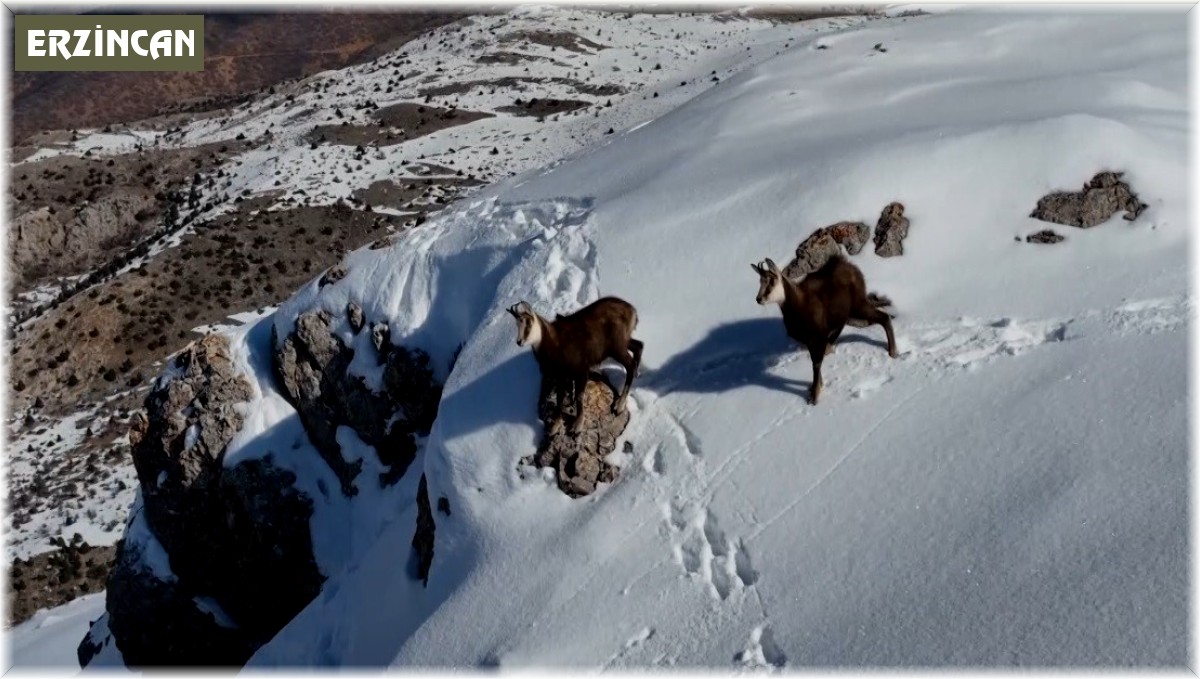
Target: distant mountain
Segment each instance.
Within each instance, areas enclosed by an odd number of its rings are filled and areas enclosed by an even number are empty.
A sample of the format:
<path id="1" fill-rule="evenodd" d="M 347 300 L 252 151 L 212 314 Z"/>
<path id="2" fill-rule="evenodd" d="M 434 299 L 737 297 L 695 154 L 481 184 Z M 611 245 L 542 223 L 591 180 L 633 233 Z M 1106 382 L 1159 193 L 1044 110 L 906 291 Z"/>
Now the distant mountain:
<path id="1" fill-rule="evenodd" d="M 144 118 L 166 110 L 177 110 L 181 103 L 199 110 L 292 78 L 372 60 L 427 30 L 466 16 L 463 12 L 435 11 L 364 13 L 205 14 L 205 68 L 204 72 L 160 73 L 88 72 L 76 73 L 14 73 L 12 81 L 12 143 L 19 146 L 31 134 L 46 130 L 91 127 Z"/>

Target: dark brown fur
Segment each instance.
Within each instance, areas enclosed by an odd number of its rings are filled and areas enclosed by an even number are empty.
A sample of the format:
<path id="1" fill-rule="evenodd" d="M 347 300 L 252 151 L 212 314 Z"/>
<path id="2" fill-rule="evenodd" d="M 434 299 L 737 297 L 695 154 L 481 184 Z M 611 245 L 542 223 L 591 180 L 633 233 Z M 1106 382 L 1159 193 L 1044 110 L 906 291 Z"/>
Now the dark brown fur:
<path id="1" fill-rule="evenodd" d="M 557 390 L 560 419 L 568 388 L 577 411 L 572 431 L 577 433 L 582 424 L 580 401 L 591 369 L 599 365 L 607 358 L 612 358 L 625 368 L 626 378 L 621 393 L 614 394 L 613 413 L 621 412 L 640 365 L 643 343 L 631 336 L 637 324 L 637 310 L 626 301 L 613 297 L 604 297 L 567 316 L 558 315 L 552 322 L 540 317 L 525 302 L 508 309 L 519 321 L 519 339 L 525 336 L 525 322 L 539 323 L 541 334 L 540 343 L 533 349 L 543 376 L 543 400 L 551 387 Z"/>
<path id="2" fill-rule="evenodd" d="M 813 364 L 813 378 L 809 402 L 816 405 L 822 385 L 821 366 L 825 353 L 830 352 L 849 319 L 856 319 L 883 326 L 887 336 L 888 352 L 893 359 L 897 356 L 895 341 L 890 315 L 878 309 L 869 301 L 864 279 L 860 269 L 841 256 L 832 256 L 822 268 L 809 274 L 797 284 L 784 277 L 772 260 L 765 260 L 765 265 L 753 265 L 760 276 L 759 304 L 763 304 L 776 279 L 782 282 L 785 299 L 780 305 L 787 334 L 807 347 Z"/>

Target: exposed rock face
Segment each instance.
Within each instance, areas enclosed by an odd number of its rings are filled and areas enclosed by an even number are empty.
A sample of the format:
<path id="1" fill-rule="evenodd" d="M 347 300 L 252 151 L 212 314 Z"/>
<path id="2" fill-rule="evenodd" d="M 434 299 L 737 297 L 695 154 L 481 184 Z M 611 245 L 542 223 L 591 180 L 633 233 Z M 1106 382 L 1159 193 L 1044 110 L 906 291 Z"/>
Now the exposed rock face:
<path id="1" fill-rule="evenodd" d="M 426 477 L 422 474 L 418 487 L 417 501 L 418 513 L 412 545 L 416 553 L 417 563 L 417 576 L 427 585 L 434 552 L 435 525 L 429 499 Z"/>
<path id="2" fill-rule="evenodd" d="M 338 426 L 352 427 L 364 443 L 375 446 L 381 461 L 390 468 L 378 482 L 389 484 L 400 478 L 416 454 L 415 434 L 427 434 L 435 416 L 441 389 L 434 379 L 427 354 L 391 344 L 384 323 L 372 329 L 378 364 L 384 365 L 382 392 L 373 392 L 360 377 L 349 373 L 348 368 L 355 352 L 331 332 L 333 318 L 325 311 L 312 311 L 297 318 L 296 329 L 278 347 L 275 363 L 277 374 L 284 392 L 297 410 L 309 435 L 327 463 L 340 479 L 343 493 L 349 496 L 357 493 L 355 482 L 361 468 L 361 461 L 351 464 L 345 461 L 336 438 Z M 351 309 L 351 325 L 357 325 Z"/>
<path id="3" fill-rule="evenodd" d="M 817 229 L 797 247 L 795 257 L 784 269 L 784 275 L 793 280 L 799 280 L 809 273 L 819 269 L 834 255 L 840 254 L 843 246 L 849 255 L 858 254 L 869 238 L 870 229 L 865 223 L 845 221 Z"/>
<path id="4" fill-rule="evenodd" d="M 224 468 L 224 450 L 243 424 L 235 404 L 251 399 L 252 388 L 233 368 L 225 336 L 209 335 L 176 356 L 170 372 L 146 398 L 146 412 L 136 414 L 129 433 L 148 527 L 168 557 L 174 577 L 165 581 L 145 565 L 141 546 L 123 540 L 108 581 L 107 606 L 110 628 L 127 664 L 140 667 L 170 665 L 240 665 L 316 595 L 323 580 L 313 559 L 310 529 L 311 501 L 293 488 L 294 475 L 271 465 L 271 455 Z M 197 598 L 205 598 L 222 611 L 223 621 L 198 607 Z"/>
<path id="5" fill-rule="evenodd" d="M 1123 173 L 1113 172 L 1102 172 L 1097 174 L 1078 192 L 1054 192 L 1041 198 L 1030 216 L 1043 221 L 1083 228 L 1090 228 L 1106 221 L 1119 211 L 1125 211 L 1124 219 L 1132 221 L 1147 207 L 1121 178 Z"/>
<path id="6" fill-rule="evenodd" d="M 865 223 L 844 221 L 824 228 L 825 230 L 836 242 L 844 247 L 849 255 L 855 255 L 860 252 L 870 237 L 870 229 Z"/>
<path id="7" fill-rule="evenodd" d="M 1050 229 L 1046 229 L 1026 236 L 1025 241 L 1028 243 L 1053 244 L 1065 240 L 1065 237 L 1057 233 Z"/>
<path id="8" fill-rule="evenodd" d="M 610 410 L 614 399 L 613 388 L 600 376 L 593 374 L 587 383 L 582 398 L 583 427 L 578 436 L 572 436 L 569 430 L 576 414 L 575 405 L 568 407 L 567 424 L 560 433 L 551 433 L 551 426 L 557 411 L 556 398 L 552 389 L 539 405 L 539 414 L 547 429 L 536 455 L 521 461 L 540 468 L 547 467 L 555 468 L 558 488 L 571 497 L 580 497 L 594 492 L 598 483 L 614 481 L 620 470 L 603 459 L 615 448 L 618 438 L 630 420 L 629 411 L 614 416 Z"/>
<path id="9" fill-rule="evenodd" d="M 875 228 L 874 241 L 876 254 L 883 257 L 899 256 L 903 254 L 903 241 L 908 233 L 909 221 L 904 215 L 904 206 L 898 202 L 893 202 L 884 208 Z"/>
<path id="10" fill-rule="evenodd" d="M 108 611 L 108 626 L 126 663 L 132 667 L 206 666 L 230 667 L 243 665 L 256 648 L 242 630 L 221 626 L 212 615 L 198 608 L 195 597 L 180 580 L 168 581 L 161 579 L 145 566 L 139 549 L 122 543 L 109 579 L 106 600 Z M 86 667 L 99 647 L 86 637 L 78 650 L 81 666 Z"/>
<path id="11" fill-rule="evenodd" d="M 225 465 L 225 449 L 244 424 L 237 405 L 254 397 L 252 385 L 236 372 L 225 336 L 212 334 L 183 350 L 147 397 L 144 412 L 135 415 L 129 431 L 141 494 L 108 580 L 107 614 L 78 647 L 80 662 L 87 663 L 107 643 L 114 641 L 129 666 L 241 665 L 319 593 L 323 578 L 316 564 L 311 541 L 312 499 L 297 489 L 295 476 L 274 461 L 289 450 L 270 450 L 232 466 Z M 274 344 L 274 366 L 281 390 L 291 399 L 316 450 L 342 480 L 344 494 L 353 495 L 361 463 L 347 465 L 335 436 L 339 427 L 347 426 L 375 450 L 386 470 L 380 478 L 358 481 L 389 485 L 401 477 L 416 455 L 415 434 L 429 432 L 441 394 L 425 353 L 392 345 L 385 323 L 370 325 L 358 304 L 349 304 L 346 311 L 351 329 L 359 333 L 372 326 L 371 340 L 354 344 L 372 352 L 381 372 L 382 389 L 376 393 L 348 369 L 356 352 L 333 333 L 333 319 L 322 310 L 303 314 L 287 338 Z M 433 555 L 433 519 L 423 477 L 415 548 L 421 577 L 427 578 Z"/>
<path id="12" fill-rule="evenodd" d="M 347 315 L 351 328 L 354 333 L 358 333 L 363 327 L 365 323 L 365 319 L 363 311 L 357 304 L 350 302 L 347 308 Z"/>

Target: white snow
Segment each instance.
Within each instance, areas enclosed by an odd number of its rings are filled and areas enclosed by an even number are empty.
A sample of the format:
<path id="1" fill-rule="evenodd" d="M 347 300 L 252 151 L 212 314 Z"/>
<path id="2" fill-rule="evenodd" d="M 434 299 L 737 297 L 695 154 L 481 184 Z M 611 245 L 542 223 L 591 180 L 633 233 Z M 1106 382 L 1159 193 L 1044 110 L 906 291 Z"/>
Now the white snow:
<path id="1" fill-rule="evenodd" d="M 427 589 L 396 569 L 411 556 L 412 522 L 396 522 L 253 660 L 253 664 L 637 667 L 649 665 L 1182 664 L 1186 655 L 1186 327 L 1192 312 L 1186 285 L 1186 37 L 1181 14 L 969 12 L 882 22 L 804 42 L 584 156 L 503 184 L 382 251 L 359 251 L 347 257 L 349 276 L 321 291 L 312 283 L 281 307 L 273 322 L 285 334 L 298 312 L 318 306 L 336 314 L 354 299 L 370 318 L 388 317 L 394 338 L 429 350 L 438 366 L 465 339 L 422 459 L 432 497 L 447 496 L 453 516 L 437 516 L 435 560 Z M 535 362 L 517 346 L 504 306 L 525 298 L 547 317 L 603 295 L 623 295 L 638 306 L 646 352 L 629 431 L 635 459 L 615 485 L 587 499 L 571 501 L 517 462 L 537 443 Z M 871 286 L 895 300 L 901 359 L 887 359 L 879 329 L 854 330 L 827 363 L 822 405 L 805 406 L 810 363 L 786 338 L 776 309 L 755 307 L 752 262 L 771 255 L 781 263 L 810 230 L 845 218 L 871 221 L 893 199 L 905 203 L 912 225 L 902 258 L 855 257 Z M 1013 241 L 1045 225 L 1027 217 L 1039 197 L 1053 189 L 1075 190 L 1102 169 L 1121 170 L 1150 208 L 1134 223 L 1115 219 L 1088 231 L 1056 226 L 1069 240 L 1053 247 Z"/>
<path id="2" fill-rule="evenodd" d="M 270 316 L 230 330 L 236 360 L 256 388 L 225 464 L 266 455 L 292 471 L 314 503 L 313 536 L 319 566 L 329 577 L 320 595 L 251 660 L 251 667 L 311 665 L 807 668 L 840 665 L 1183 665 L 1187 660 L 1187 327 L 1194 311 L 1187 287 L 1187 34 L 1183 12 L 987 12 L 974 10 L 856 22 L 817 34 L 804 24 L 761 29 L 772 41 L 729 59 L 719 85 L 670 96 L 585 152 L 481 190 L 385 248 L 348 254 L 346 277 L 320 289 L 315 278 Z M 350 429 L 337 432 L 346 458 L 364 460 L 357 497 L 345 499 L 275 385 L 269 359 L 272 327 L 284 338 L 302 312 L 321 307 L 340 319 L 351 300 L 389 327 L 394 341 L 428 351 L 445 388 L 434 428 L 402 482 L 379 490 L 375 455 Z M 548 318 L 604 295 L 617 294 L 636 304 L 646 351 L 623 440 L 634 446 L 617 482 L 584 499 L 570 500 L 542 475 L 518 464 L 538 442 L 536 362 L 519 346 L 506 307 L 523 298 Z M 756 306 L 757 279 L 747 265 L 769 255 L 782 265 L 811 230 L 843 219 L 874 223 L 884 205 L 898 199 L 912 222 L 902 257 L 855 256 L 870 286 L 894 299 L 900 359 L 886 357 L 880 328 L 850 329 L 826 364 L 821 405 L 806 405 L 810 360 L 786 338 L 777 308 Z M 1077 190 L 1099 170 L 1120 170 L 1149 208 L 1132 224 L 1117 217 L 1090 230 L 1053 226 L 1068 240 L 1048 247 L 1013 240 L 1047 226 L 1027 215 L 1050 190 Z M 435 556 L 427 587 L 412 576 L 415 487 L 423 471 L 431 499 L 447 498 L 452 515 L 436 514 Z M 510 22 L 591 16 L 582 10 L 520 9 Z M 423 139 L 424 152 L 462 143 L 451 130 Z M 228 133 L 209 119 L 186 133 L 194 141 Z M 636 44 L 636 33 L 604 28 L 597 40 Z M 529 150 L 529 168 L 574 148 Z"/>
<path id="3" fill-rule="evenodd" d="M 76 650 L 81 640 L 88 631 L 90 623 L 104 615 L 105 592 L 81 596 L 62 606 L 37 612 L 28 620 L 7 631 L 9 656 L 4 668 L 30 669 L 36 667 L 61 667 L 72 666 L 78 670 Z"/>

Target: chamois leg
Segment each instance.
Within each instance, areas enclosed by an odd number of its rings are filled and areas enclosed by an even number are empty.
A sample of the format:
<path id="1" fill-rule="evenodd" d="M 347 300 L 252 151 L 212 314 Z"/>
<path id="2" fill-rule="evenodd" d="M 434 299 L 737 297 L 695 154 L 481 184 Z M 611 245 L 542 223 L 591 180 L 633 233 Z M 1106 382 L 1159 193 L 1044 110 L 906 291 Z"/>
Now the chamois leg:
<path id="1" fill-rule="evenodd" d="M 862 310 L 858 317 L 872 324 L 878 324 L 882 325 L 885 331 L 887 339 L 888 353 L 891 358 L 896 358 L 898 354 L 897 352 L 893 329 L 891 321 L 891 315 L 868 304 L 868 308 Z"/>
<path id="2" fill-rule="evenodd" d="M 642 352 L 644 346 L 641 341 L 630 338 L 627 352 L 615 352 L 612 357 L 623 365 L 627 374 L 621 392 L 613 404 L 612 409 L 613 414 L 619 414 L 625 410 L 628 395 L 635 377 L 640 367 Z"/>
<path id="3" fill-rule="evenodd" d="M 844 325 L 832 330 L 829 332 L 826 351 L 826 355 L 831 355 L 835 353 L 836 348 L 836 344 L 844 327 Z"/>
<path id="4" fill-rule="evenodd" d="M 543 401 L 547 393 L 552 390 L 555 396 L 555 401 L 552 418 L 548 432 L 549 436 L 556 436 L 562 433 L 565 427 L 564 418 L 564 411 L 566 395 L 565 381 L 559 378 L 548 384 L 544 384 Z"/>
<path id="5" fill-rule="evenodd" d="M 821 366 L 826 350 L 825 344 L 818 341 L 808 348 L 812 362 L 813 372 L 812 386 L 810 388 L 810 395 L 808 401 L 812 406 L 817 404 L 823 383 L 821 375 Z"/>
<path id="6" fill-rule="evenodd" d="M 570 432 L 572 436 L 576 436 L 582 431 L 584 410 L 583 400 L 588 378 L 587 372 L 580 376 L 574 376 L 571 381 L 571 389 L 574 393 L 573 400 L 575 410 L 575 414 L 572 426 Z"/>

